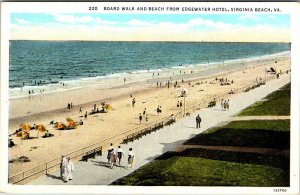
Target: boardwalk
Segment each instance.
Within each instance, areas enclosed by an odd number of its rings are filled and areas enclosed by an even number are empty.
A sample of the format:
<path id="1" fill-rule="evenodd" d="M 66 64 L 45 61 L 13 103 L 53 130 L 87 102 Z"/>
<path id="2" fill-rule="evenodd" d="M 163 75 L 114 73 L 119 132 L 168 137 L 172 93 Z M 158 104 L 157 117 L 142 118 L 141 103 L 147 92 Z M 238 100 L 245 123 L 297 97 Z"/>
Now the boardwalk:
<path id="1" fill-rule="evenodd" d="M 174 151 L 186 140 L 206 130 L 207 129 L 230 120 L 232 120 L 232 116 L 248 106 L 261 99 L 290 81 L 290 75 L 282 75 L 280 79 L 272 80 L 265 85 L 245 93 L 233 95 L 230 99 L 231 104 L 229 111 L 222 111 L 219 104 L 213 108 L 202 109 L 201 111 L 194 113 L 189 117 L 183 118 L 179 120 L 174 124 L 144 137 L 127 145 L 121 145 L 126 156 L 123 159 L 123 165 L 127 165 L 127 159 L 128 149 L 132 147 L 136 155 L 136 161 L 134 169 L 130 169 L 128 170 L 123 167 L 115 167 L 112 169 L 108 166 L 106 156 L 108 152 L 104 151 L 103 156 L 96 157 L 95 159 L 91 159 L 87 162 L 80 161 L 75 163 L 74 179 L 67 183 L 65 183 L 59 179 L 59 171 L 56 172 L 49 175 L 40 177 L 28 184 L 39 185 L 75 185 L 79 184 L 83 185 L 88 184 L 107 185 L 119 178 L 127 175 L 142 166 L 148 163 L 160 155 L 168 151 Z M 202 121 L 200 129 L 196 129 L 195 118 L 197 114 L 200 114 Z"/>

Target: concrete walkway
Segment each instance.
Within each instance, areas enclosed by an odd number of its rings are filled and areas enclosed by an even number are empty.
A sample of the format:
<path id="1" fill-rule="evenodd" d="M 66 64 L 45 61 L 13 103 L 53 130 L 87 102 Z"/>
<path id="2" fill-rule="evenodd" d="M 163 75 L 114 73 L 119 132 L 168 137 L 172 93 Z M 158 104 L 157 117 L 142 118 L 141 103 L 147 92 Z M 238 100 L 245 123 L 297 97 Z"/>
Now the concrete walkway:
<path id="1" fill-rule="evenodd" d="M 80 161 L 75 163 L 74 180 L 65 183 L 59 179 L 59 171 L 56 172 L 47 176 L 42 176 L 31 182 L 28 184 L 35 185 L 83 185 L 88 184 L 107 185 L 116 180 L 127 175 L 142 166 L 146 164 L 167 151 L 174 151 L 186 140 L 212 127 L 230 120 L 231 116 L 237 113 L 248 106 L 261 99 L 270 93 L 281 87 L 290 81 L 290 75 L 283 75 L 280 79 L 271 80 L 267 84 L 246 93 L 236 94 L 230 98 L 231 105 L 229 111 L 222 111 L 218 103 L 216 107 L 203 109 L 198 112 L 191 114 L 191 116 L 180 119 L 175 124 L 168 126 L 131 143 L 127 145 L 121 145 L 125 154 L 122 164 L 126 166 L 127 164 L 127 156 L 129 148 L 133 148 L 136 155 L 135 168 L 127 170 L 123 167 L 115 167 L 112 169 L 108 167 L 106 156 L 108 152 L 104 152 L 102 156 L 96 157 L 96 159 L 89 159 L 89 162 L 84 162 Z M 202 121 L 200 129 L 196 129 L 195 118 L 197 114 L 200 114 Z"/>

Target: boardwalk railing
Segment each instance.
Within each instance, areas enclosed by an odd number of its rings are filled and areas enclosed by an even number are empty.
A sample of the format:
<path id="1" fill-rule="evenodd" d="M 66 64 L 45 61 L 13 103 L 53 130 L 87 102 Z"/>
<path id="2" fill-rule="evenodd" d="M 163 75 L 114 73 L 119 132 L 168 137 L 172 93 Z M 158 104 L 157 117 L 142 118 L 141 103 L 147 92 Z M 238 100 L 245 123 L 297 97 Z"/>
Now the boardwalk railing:
<path id="1" fill-rule="evenodd" d="M 113 136 L 102 140 L 98 142 L 79 149 L 64 155 L 73 159 L 80 160 L 78 159 L 86 160 L 85 156 L 92 154 L 92 156 L 98 155 L 102 155 L 103 149 L 107 149 L 110 145 L 110 143 L 124 143 L 126 144 L 142 137 L 152 132 L 162 128 L 166 125 L 169 125 L 175 122 L 171 116 L 167 116 L 148 124 L 143 124 L 138 127 L 134 128 L 122 133 Z M 48 174 L 58 169 L 60 166 L 61 157 L 59 157 L 30 169 L 24 171 L 13 175 L 8 178 L 8 183 L 15 184 L 24 184 L 42 175 Z M 209 102 L 207 101 L 203 101 L 200 103 L 186 108 L 185 113 L 192 113 L 203 108 L 206 108 Z M 258 85 L 258 81 L 247 86 L 243 87 L 233 90 L 234 93 L 247 92 L 248 88 L 252 89 L 258 86 L 262 84 L 262 82 Z M 180 111 L 174 115 L 177 119 L 183 117 L 183 111 Z M 266 81 L 276 78 L 276 75 L 267 77 Z M 220 96 L 218 97 L 213 97 L 218 101 L 225 96 Z"/>
<path id="2" fill-rule="evenodd" d="M 114 136 L 104 139 L 98 142 L 79 149 L 64 155 L 73 159 L 80 160 L 78 159 L 86 160 L 85 156 L 89 155 L 94 157 L 97 155 L 102 155 L 102 151 L 110 146 L 110 143 L 125 143 L 132 142 L 137 139 L 138 139 L 147 134 L 162 128 L 166 125 L 173 123 L 173 119 L 169 116 L 168 116 L 148 124 L 145 124 Z M 12 184 L 23 184 L 29 182 L 29 181 L 38 177 L 52 172 L 58 169 L 60 166 L 61 157 L 55 159 L 42 164 L 35 167 L 13 175 L 8 178 L 8 182 Z"/>

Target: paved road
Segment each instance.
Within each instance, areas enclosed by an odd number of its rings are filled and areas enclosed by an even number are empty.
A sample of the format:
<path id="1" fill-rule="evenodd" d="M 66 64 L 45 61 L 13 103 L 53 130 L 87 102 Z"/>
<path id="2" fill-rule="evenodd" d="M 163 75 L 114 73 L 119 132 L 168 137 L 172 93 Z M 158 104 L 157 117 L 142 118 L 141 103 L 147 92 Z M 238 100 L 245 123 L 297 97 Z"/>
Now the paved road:
<path id="1" fill-rule="evenodd" d="M 183 118 L 179 120 L 174 124 L 157 131 L 127 145 L 121 145 L 125 154 L 123 165 L 126 165 L 127 154 L 130 147 L 132 147 L 136 155 L 136 161 L 134 169 L 130 169 L 128 170 L 123 167 L 114 167 L 113 169 L 109 168 L 106 162 L 106 152 L 104 152 L 103 156 L 100 156 L 95 159 L 90 159 L 89 162 L 84 162 L 80 161 L 75 163 L 74 180 L 65 183 L 59 179 L 59 171 L 56 172 L 47 176 L 41 176 L 28 184 L 41 185 L 83 185 L 88 184 L 107 185 L 119 178 L 123 177 L 127 175 L 142 166 L 146 164 L 167 151 L 174 151 L 186 140 L 212 127 L 230 120 L 232 116 L 248 106 L 261 99 L 271 92 L 276 90 L 290 81 L 290 75 L 284 75 L 279 79 L 271 80 L 265 85 L 245 93 L 237 94 L 233 95 L 230 99 L 230 111 L 222 111 L 219 104 L 215 108 L 205 109 L 193 114 L 189 117 Z M 195 116 L 199 113 L 202 119 L 201 128 L 196 130 L 195 125 Z"/>

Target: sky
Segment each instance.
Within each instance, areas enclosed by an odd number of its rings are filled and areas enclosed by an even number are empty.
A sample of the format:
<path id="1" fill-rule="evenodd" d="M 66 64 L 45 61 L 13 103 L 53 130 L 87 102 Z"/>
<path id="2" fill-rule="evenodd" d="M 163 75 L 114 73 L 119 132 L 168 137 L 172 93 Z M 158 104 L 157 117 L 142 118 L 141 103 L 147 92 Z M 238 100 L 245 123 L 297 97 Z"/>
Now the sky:
<path id="1" fill-rule="evenodd" d="M 195 14 L 191 15 L 183 14 L 68 14 L 21 13 L 13 13 L 11 16 L 11 34 L 10 40 L 76 40 L 99 41 L 188 41 L 196 42 L 201 41 L 224 42 L 290 42 L 290 16 L 283 14 L 222 14 Z"/>

